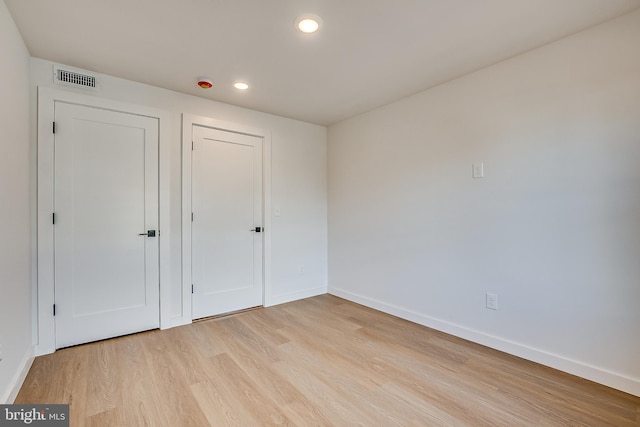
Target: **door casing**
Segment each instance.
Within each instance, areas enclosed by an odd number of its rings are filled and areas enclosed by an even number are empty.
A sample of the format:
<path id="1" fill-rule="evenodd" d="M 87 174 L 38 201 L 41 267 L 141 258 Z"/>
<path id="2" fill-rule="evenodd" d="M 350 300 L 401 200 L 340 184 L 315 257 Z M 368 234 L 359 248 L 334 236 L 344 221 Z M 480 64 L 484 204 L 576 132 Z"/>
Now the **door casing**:
<path id="1" fill-rule="evenodd" d="M 53 132 L 54 106 L 56 101 L 106 109 L 150 117 L 157 118 L 160 124 L 159 137 L 159 228 L 162 233 L 159 250 L 160 254 L 160 328 L 164 329 L 186 323 L 185 316 L 172 316 L 172 305 L 169 282 L 171 267 L 170 262 L 171 234 L 169 194 L 170 186 L 170 148 L 171 134 L 169 125 L 171 117 L 167 111 L 130 104 L 48 87 L 38 87 L 37 148 L 37 211 L 36 215 L 37 233 L 37 264 L 34 268 L 32 287 L 34 303 L 34 332 L 35 356 L 55 352 L 55 321 L 53 313 L 54 295 L 54 240 L 52 218 L 54 207 L 54 136 Z"/>
<path id="2" fill-rule="evenodd" d="M 192 279 L 191 267 L 192 263 L 191 241 L 192 229 L 191 217 L 192 207 L 192 175 L 191 152 L 194 125 L 263 138 L 263 225 L 264 229 L 263 242 L 263 306 L 271 306 L 271 154 L 271 136 L 269 132 L 263 130 L 201 116 L 187 114 L 183 114 L 182 127 L 183 131 L 182 144 L 182 273 L 183 293 L 182 297 L 183 313 L 191 313 L 192 309 L 191 289 Z"/>

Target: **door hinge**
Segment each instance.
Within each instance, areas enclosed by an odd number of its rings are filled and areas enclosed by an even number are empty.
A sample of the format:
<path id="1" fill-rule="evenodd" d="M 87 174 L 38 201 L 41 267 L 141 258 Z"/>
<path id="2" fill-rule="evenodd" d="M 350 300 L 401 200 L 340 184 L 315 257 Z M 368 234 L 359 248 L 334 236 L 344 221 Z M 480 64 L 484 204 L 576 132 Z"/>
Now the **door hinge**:
<path id="1" fill-rule="evenodd" d="M 57 315 L 56 314 L 56 304 L 53 304 L 53 316 Z"/>
<path id="2" fill-rule="evenodd" d="M 194 149 L 194 143 L 192 140 L 192 152 Z"/>
<path id="3" fill-rule="evenodd" d="M 194 286 L 192 283 L 192 287 L 191 292 L 193 295 L 194 291 Z"/>
<path id="4" fill-rule="evenodd" d="M 52 213 L 52 224 L 55 225 L 56 221 L 56 215 L 55 213 L 56 212 Z"/>
<path id="5" fill-rule="evenodd" d="M 194 214 L 192 211 L 191 218 L 192 223 L 194 220 Z"/>
<path id="6" fill-rule="evenodd" d="M 54 135 L 56 132 L 56 123 L 55 120 L 52 124 L 52 131 Z"/>

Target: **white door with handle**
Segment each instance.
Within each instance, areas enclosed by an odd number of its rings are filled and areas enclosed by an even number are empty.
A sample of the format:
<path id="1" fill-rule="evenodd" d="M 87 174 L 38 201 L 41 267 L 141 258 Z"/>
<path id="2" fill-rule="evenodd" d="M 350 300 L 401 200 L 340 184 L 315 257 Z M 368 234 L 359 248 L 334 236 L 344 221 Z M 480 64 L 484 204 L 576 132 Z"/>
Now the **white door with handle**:
<path id="1" fill-rule="evenodd" d="M 262 181 L 262 138 L 248 135 L 193 125 L 192 173 L 192 279 L 193 283 L 192 314 L 194 319 L 216 315 L 263 305 L 263 244 L 262 211 L 263 196 Z"/>
<path id="2" fill-rule="evenodd" d="M 55 101 L 54 169 L 54 196 L 55 316 L 56 348 L 118 336 L 159 327 L 159 249 L 158 212 L 158 119 L 121 112 Z"/>

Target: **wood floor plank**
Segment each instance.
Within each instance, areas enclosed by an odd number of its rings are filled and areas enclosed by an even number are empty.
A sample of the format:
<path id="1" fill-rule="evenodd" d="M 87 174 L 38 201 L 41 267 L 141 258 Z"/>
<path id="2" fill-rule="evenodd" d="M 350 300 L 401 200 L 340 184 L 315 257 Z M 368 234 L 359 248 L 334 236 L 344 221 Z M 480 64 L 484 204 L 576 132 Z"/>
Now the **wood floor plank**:
<path id="1" fill-rule="evenodd" d="M 333 424 L 330 419 L 324 411 L 319 405 L 310 405 L 307 399 L 304 401 L 295 401 L 288 404 L 283 407 L 283 411 L 296 426 L 305 427 L 321 427 L 334 425 Z"/>
<path id="2" fill-rule="evenodd" d="M 292 384 L 277 374 L 274 370 L 272 364 L 257 357 L 248 343 L 244 343 L 235 338 L 230 328 L 225 327 L 224 322 L 211 322 L 209 325 L 209 333 L 219 341 L 225 342 L 229 350 L 228 353 L 243 370 L 248 373 L 265 395 L 267 395 L 280 405 L 285 406 L 293 402 L 300 402 L 301 405 L 306 405 L 308 411 L 316 411 L 304 395 Z"/>
<path id="3" fill-rule="evenodd" d="M 122 405 L 123 401 L 123 389 L 119 387 L 118 380 L 121 376 L 123 366 L 127 361 L 123 358 L 118 357 L 118 353 L 116 348 L 120 340 L 107 340 L 89 347 L 88 364 L 91 368 L 91 372 L 87 379 L 87 399 L 86 414 L 90 417 L 97 414 L 115 409 Z"/>
<path id="4" fill-rule="evenodd" d="M 113 408 L 91 415 L 87 417 L 82 425 L 88 427 L 116 426 L 122 426 L 126 425 L 124 420 L 122 417 L 122 413 L 120 408 Z"/>
<path id="5" fill-rule="evenodd" d="M 64 349 L 35 360 L 15 403 L 70 403 L 71 426 L 96 426 L 121 427 L 292 426 L 589 426 L 640 426 L 640 398 L 424 327 L 330 295 L 326 295 L 246 312 L 162 331 L 153 331 Z"/>
<path id="6" fill-rule="evenodd" d="M 264 338 L 272 345 L 277 345 L 289 342 L 289 339 L 281 334 L 280 331 L 284 327 L 277 328 L 263 315 L 264 311 L 261 310 L 256 312 L 253 316 L 246 316 L 238 317 L 238 319 L 258 335 Z"/>
<path id="7" fill-rule="evenodd" d="M 463 378 L 471 378 L 499 388 L 502 396 L 509 396 L 511 400 L 517 400 L 539 411 L 546 420 L 555 420 L 561 425 L 566 425 L 571 422 L 596 422 L 602 426 L 636 425 L 628 421 L 632 419 L 635 406 L 624 399 L 612 399 L 609 393 L 618 393 L 613 390 L 549 368 L 515 358 L 508 363 L 496 363 L 496 358 L 479 355 L 466 363 L 459 375 Z M 523 397 L 534 393 L 538 398 L 534 400 L 525 400 Z M 503 373 L 503 378 L 498 378 L 493 374 L 498 370 Z"/>
<path id="8" fill-rule="evenodd" d="M 365 408 L 358 404 L 350 400 L 345 400 L 336 394 L 334 390 L 321 380 L 317 378 L 314 372 L 310 372 L 297 364 L 292 364 L 288 362 L 280 362 L 276 364 L 276 370 L 283 376 L 293 383 L 311 400 L 318 403 L 322 408 L 324 412 L 331 421 L 329 425 L 344 426 L 372 426 L 377 425 L 374 418 L 370 417 Z"/>
<path id="9" fill-rule="evenodd" d="M 452 415 L 447 411 L 440 408 L 430 400 L 424 399 L 412 391 L 399 386 L 394 382 L 388 382 L 381 387 L 386 395 L 395 397 L 396 399 L 413 408 L 413 411 L 418 413 L 415 415 L 411 413 L 411 421 L 406 425 L 435 426 L 467 427 L 481 425 L 477 422 L 471 423 L 467 422 L 460 417 Z"/>
<path id="10" fill-rule="evenodd" d="M 282 412 L 277 404 L 268 396 L 261 393 L 257 385 L 228 354 L 222 354 L 213 358 L 214 368 L 217 374 L 214 378 L 219 379 L 223 378 L 227 381 L 220 381 L 218 382 L 226 386 L 225 393 L 228 396 L 232 396 L 242 405 L 243 411 L 250 414 L 260 425 L 269 426 L 291 426 L 293 425 L 286 415 Z"/>
<path id="11" fill-rule="evenodd" d="M 342 362 L 334 363 L 337 359 L 333 357 L 326 359 L 326 352 L 311 352 L 293 342 L 280 346 L 287 349 L 286 353 L 292 362 L 304 368 L 331 390 L 334 395 L 344 401 L 359 401 L 358 410 L 364 410 L 375 425 L 394 426 L 405 426 L 412 416 L 417 416 L 413 408 L 387 394 L 382 395 L 380 385 L 375 385 L 358 369 L 359 367 L 348 362 L 344 364 L 345 358 Z M 394 411 L 389 411 L 388 407 L 393 407 Z M 283 357 L 285 363 L 287 358 Z"/>
<path id="12" fill-rule="evenodd" d="M 91 344 L 71 349 L 63 349 L 46 357 L 39 357 L 35 359 L 30 371 L 15 401 L 16 404 L 29 403 L 70 404 L 70 424 L 75 425 L 82 425 L 86 416 L 87 383 L 89 375 L 88 362 L 88 354 Z"/>
<path id="13" fill-rule="evenodd" d="M 262 337 L 255 333 L 238 319 L 236 316 L 225 320 L 224 325 L 227 327 L 234 338 L 245 344 L 246 347 L 251 348 L 255 355 L 261 358 L 266 363 L 272 363 L 280 361 L 275 346 Z"/>
<path id="14" fill-rule="evenodd" d="M 155 331 L 141 335 L 146 362 L 150 367 L 152 386 L 149 390 L 153 400 L 159 409 L 157 416 L 161 421 L 160 426 L 206 426 L 208 423 L 189 387 L 189 380 L 179 373 L 188 372 L 191 368 L 173 354 L 173 345 L 170 338 L 173 334 L 165 334 L 169 331 Z"/>
<path id="15" fill-rule="evenodd" d="M 227 352 L 228 348 L 219 340 L 212 339 L 208 331 L 208 326 L 213 322 L 209 321 L 201 321 L 192 324 L 185 328 L 183 330 L 203 357 L 207 358 Z"/>
<path id="16" fill-rule="evenodd" d="M 205 381 L 190 386 L 191 390 L 208 421 L 208 425 L 213 426 L 224 426 L 243 427 L 253 425 L 260 425 L 258 420 L 255 420 L 250 413 L 240 409 L 243 408 L 242 401 L 236 401 L 234 397 L 230 397 L 225 393 L 225 389 L 221 383 L 217 381 Z"/>

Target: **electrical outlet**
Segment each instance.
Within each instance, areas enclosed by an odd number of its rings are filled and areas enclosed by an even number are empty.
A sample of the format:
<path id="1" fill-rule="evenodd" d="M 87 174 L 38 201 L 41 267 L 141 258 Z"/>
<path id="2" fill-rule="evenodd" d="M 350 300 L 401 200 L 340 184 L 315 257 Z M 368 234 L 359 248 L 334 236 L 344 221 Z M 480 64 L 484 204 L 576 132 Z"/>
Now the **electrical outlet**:
<path id="1" fill-rule="evenodd" d="M 486 308 L 488 309 L 497 310 L 498 308 L 498 295 L 493 293 L 486 293 Z"/>

